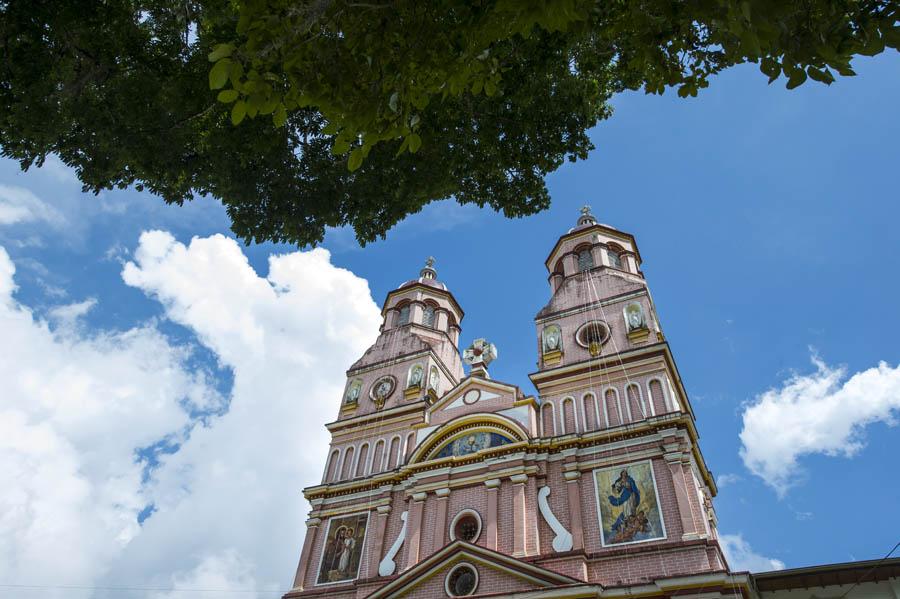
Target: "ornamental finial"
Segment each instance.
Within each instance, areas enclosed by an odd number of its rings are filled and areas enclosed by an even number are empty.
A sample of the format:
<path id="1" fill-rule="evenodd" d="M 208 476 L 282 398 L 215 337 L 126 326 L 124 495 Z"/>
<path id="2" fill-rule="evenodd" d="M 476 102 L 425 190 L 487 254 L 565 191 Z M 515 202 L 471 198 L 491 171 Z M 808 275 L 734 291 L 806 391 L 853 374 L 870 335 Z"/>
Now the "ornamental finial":
<path id="1" fill-rule="evenodd" d="M 434 267 L 435 262 L 435 258 L 432 256 L 428 256 L 425 261 L 425 267 L 431 269 Z"/>

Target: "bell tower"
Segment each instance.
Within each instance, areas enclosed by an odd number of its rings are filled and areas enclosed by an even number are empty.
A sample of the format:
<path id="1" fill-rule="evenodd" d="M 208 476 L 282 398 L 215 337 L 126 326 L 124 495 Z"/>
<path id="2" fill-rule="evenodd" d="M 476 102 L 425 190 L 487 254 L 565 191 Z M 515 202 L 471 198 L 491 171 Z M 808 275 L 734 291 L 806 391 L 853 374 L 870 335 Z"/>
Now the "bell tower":
<path id="1" fill-rule="evenodd" d="M 336 420 L 326 425 L 333 438 L 321 483 L 303 490 L 312 510 L 293 586 L 284 599 L 329 595 L 329 599 L 443 598 L 485 595 L 516 598 L 553 597 L 754 597 L 747 574 L 730 574 L 719 543 L 712 501 L 717 489 L 700 450 L 693 414 L 641 268 L 641 257 L 633 235 L 597 221 L 586 206 L 574 227 L 558 238 L 546 261 L 551 298 L 535 317 L 537 370 L 529 375 L 537 396 L 491 377 L 487 367 L 500 356 L 496 345 L 480 337 L 461 352 L 458 343 L 463 312 L 428 258 L 418 277 L 387 293 L 379 338 L 349 370 Z"/>

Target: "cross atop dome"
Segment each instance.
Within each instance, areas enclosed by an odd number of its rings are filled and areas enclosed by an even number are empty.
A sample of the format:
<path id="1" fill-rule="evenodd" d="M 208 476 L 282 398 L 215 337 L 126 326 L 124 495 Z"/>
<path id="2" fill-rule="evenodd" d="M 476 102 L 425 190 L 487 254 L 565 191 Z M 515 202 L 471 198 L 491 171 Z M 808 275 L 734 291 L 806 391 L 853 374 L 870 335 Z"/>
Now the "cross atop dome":
<path id="1" fill-rule="evenodd" d="M 597 224 L 595 217 L 591 214 L 591 208 L 589 205 L 585 205 L 580 209 L 581 215 L 578 220 L 578 226 Z"/>
<path id="2" fill-rule="evenodd" d="M 425 266 L 420 272 L 420 277 L 427 279 L 436 279 L 436 270 L 433 268 L 435 263 L 435 258 L 432 256 L 428 256 L 425 261 Z"/>

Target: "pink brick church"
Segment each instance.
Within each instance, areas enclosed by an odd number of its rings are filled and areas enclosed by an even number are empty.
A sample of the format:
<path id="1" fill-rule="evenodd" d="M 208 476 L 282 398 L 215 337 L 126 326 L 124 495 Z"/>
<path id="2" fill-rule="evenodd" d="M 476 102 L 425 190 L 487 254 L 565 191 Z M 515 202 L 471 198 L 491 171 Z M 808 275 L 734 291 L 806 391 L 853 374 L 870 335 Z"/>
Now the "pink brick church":
<path id="1" fill-rule="evenodd" d="M 838 597 L 855 582 L 848 597 L 900 597 L 899 562 L 844 564 L 755 575 L 730 571 L 719 543 L 713 499 L 718 491 L 700 449 L 694 414 L 641 270 L 641 258 L 634 236 L 597 222 L 585 207 L 575 227 L 560 237 L 545 260 L 551 299 L 534 318 L 538 370 L 530 375 L 538 396 L 491 378 L 488 369 L 498 350 L 481 338 L 460 354 L 458 343 L 464 311 L 428 261 L 419 276 L 387 294 L 382 311 L 384 320 L 377 342 L 350 368 L 337 419 L 327 426 L 333 437 L 321 484 L 304 489 L 312 510 L 294 583 L 286 599 L 327 595 L 331 599 L 407 597 L 435 599 L 460 596 L 537 597 Z"/>

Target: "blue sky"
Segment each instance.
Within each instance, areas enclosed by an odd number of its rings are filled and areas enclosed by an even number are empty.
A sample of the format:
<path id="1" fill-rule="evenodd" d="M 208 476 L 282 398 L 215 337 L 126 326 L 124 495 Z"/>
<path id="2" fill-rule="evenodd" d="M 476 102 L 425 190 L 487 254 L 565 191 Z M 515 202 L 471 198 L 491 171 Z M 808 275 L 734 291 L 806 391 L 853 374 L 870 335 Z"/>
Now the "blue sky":
<path id="1" fill-rule="evenodd" d="M 365 280 L 378 307 L 389 290 L 417 274 L 426 255 L 436 256 L 438 273 L 466 310 L 461 343 L 485 336 L 498 346 L 500 357 L 491 367 L 493 377 L 533 390 L 526 375 L 535 370 L 533 317 L 549 298 L 543 261 L 557 237 L 573 225 L 581 205 L 590 204 L 599 220 L 635 234 L 644 261 L 643 268 L 698 418 L 702 452 L 714 474 L 725 475 L 716 503 L 721 531 L 739 537 L 758 555 L 793 566 L 881 557 L 900 537 L 900 485 L 896 475 L 898 401 L 893 368 L 897 368 L 900 315 L 897 311 L 900 204 L 898 200 L 900 57 L 894 54 L 856 61 L 857 78 L 839 80 L 829 88 L 811 83 L 789 93 L 780 82 L 769 87 L 755 68 L 736 68 L 720 76 L 696 100 L 628 93 L 615 98 L 615 115 L 591 133 L 597 148 L 587 161 L 566 165 L 547 179 L 554 203 L 549 212 L 511 221 L 488 211 L 442 202 L 406 219 L 383 240 L 359 249 L 349 231 L 330 231 L 325 244 L 333 264 Z M 239 357 L 233 357 L 214 331 L 179 309 L 183 292 L 154 277 L 154 257 L 135 258 L 142 230 L 167 230 L 174 238 L 157 242 L 170 249 L 218 233 L 229 235 L 227 219 L 214 200 L 199 200 L 184 208 L 164 206 L 157 198 L 130 190 L 83 196 L 71 173 L 56 163 L 23 175 L 12 161 L 1 161 L 0 191 L 31 208 L 31 217 L 0 223 L 0 242 L 15 265 L 16 300 L 59 335 L 69 334 L 86 343 L 141 327 L 157 330 L 171 347 L 191 349 L 182 367 L 203 372 L 209 392 L 223 399 L 190 408 L 173 447 L 195 435 L 197 414 L 227 412 Z M 741 433 L 752 405 L 776 406 L 765 414 L 776 417 L 786 397 L 807 408 L 812 432 L 830 429 L 821 420 L 823 402 L 865 404 L 870 391 L 883 394 L 873 408 L 855 414 L 853 434 L 837 443 L 803 440 L 808 421 L 795 417 L 782 420 L 796 438 L 752 451 L 795 451 L 796 462 L 773 477 L 753 473 L 741 459 Z M 241 248 L 259 277 L 267 276 L 269 255 L 295 253 L 296 248 L 263 244 Z M 360 346 L 348 341 L 321 402 L 338 405 L 341 375 Z M 842 386 L 848 377 L 876 368 L 881 360 L 887 363 L 883 376 L 861 392 Z M 117 582 L 117 563 L 126 572 L 128 559 L 114 554 L 108 570 L 83 580 Z M 217 582 L 202 561 L 189 580 Z M 123 262 L 136 261 L 141 275 L 123 281 Z M 838 382 L 819 394 L 808 389 L 830 375 Z M 140 514 L 158 502 L 141 486 Z M 300 502 L 281 520 L 302 521 Z M 371 330 L 371 311 L 362 310 L 360 330 Z M 65 322 L 59 306 L 73 306 L 77 316 Z M 293 490 L 318 481 L 297 479 L 289 483 Z M 266 583 L 266 575 L 251 575 L 243 582 Z M 218 564 L 229 564 L 230 554 L 218 552 Z M 284 543 L 299 549 L 298 532 Z M 843 418 L 840 407 L 830 417 Z"/>

